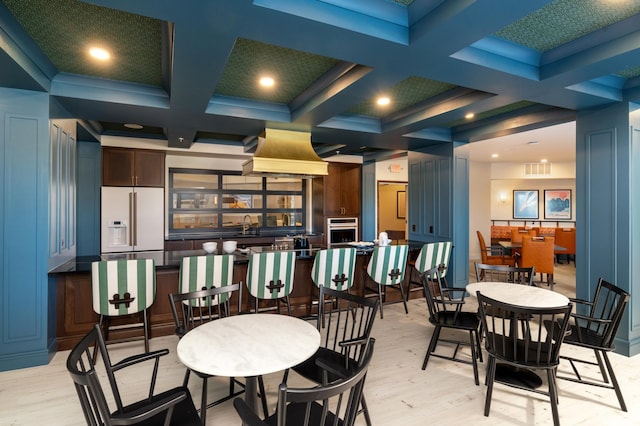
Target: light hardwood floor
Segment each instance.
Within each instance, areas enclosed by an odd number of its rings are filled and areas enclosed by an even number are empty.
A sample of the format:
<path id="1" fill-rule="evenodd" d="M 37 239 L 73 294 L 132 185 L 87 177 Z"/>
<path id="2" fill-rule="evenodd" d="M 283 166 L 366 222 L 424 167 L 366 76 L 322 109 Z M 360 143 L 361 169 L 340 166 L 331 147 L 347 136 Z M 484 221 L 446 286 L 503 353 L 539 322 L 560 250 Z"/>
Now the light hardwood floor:
<path id="1" fill-rule="evenodd" d="M 490 417 L 483 417 L 485 385 L 474 386 L 471 366 L 436 358 L 431 359 L 425 372 L 421 367 L 433 327 L 428 324 L 424 300 L 412 300 L 409 305 L 409 315 L 405 315 L 401 304 L 385 306 L 385 320 L 376 319 L 373 335 L 377 340 L 376 349 L 365 387 L 365 393 L 374 425 L 421 425 L 435 423 L 442 425 L 472 424 L 477 425 L 537 425 L 552 424 L 550 405 L 542 396 L 495 385 Z M 83 425 L 84 421 L 77 397 L 65 367 L 67 352 L 59 352 L 47 366 L 0 373 L 0 425 Z M 613 391 L 562 381 L 558 381 L 560 421 L 564 425 L 640 424 L 640 356 L 629 358 L 612 353 L 611 358 L 617 373 L 629 411 L 622 412 Z M 177 338 L 169 336 L 151 339 L 151 349 L 170 348 L 171 353 L 162 359 L 158 391 L 174 386 L 182 381 L 184 369 L 175 355 Z M 231 402 L 209 409 L 207 417 L 209 425 L 236 425 L 240 423 Z M 150 375 L 150 369 L 137 369 L 137 374 L 119 378 L 131 401 L 142 398 L 145 391 L 140 381 Z M 571 297 L 575 292 L 574 266 L 558 265 L 556 272 L 557 290 Z M 140 350 L 140 342 L 109 347 L 114 361 Z M 273 409 L 281 374 L 265 375 L 268 397 Z M 225 391 L 228 380 L 210 380 L 209 391 L 210 399 Z M 192 376 L 190 387 L 198 407 L 201 381 Z M 289 384 L 305 384 L 292 373 Z M 474 299 L 469 297 L 469 310 L 475 310 Z M 568 372 L 569 366 L 562 363 L 561 369 Z M 576 352 L 566 345 L 562 351 Z M 485 367 L 482 363 L 480 370 L 482 376 Z M 591 376 L 595 369 L 587 369 Z M 365 424 L 360 417 L 357 424 Z"/>

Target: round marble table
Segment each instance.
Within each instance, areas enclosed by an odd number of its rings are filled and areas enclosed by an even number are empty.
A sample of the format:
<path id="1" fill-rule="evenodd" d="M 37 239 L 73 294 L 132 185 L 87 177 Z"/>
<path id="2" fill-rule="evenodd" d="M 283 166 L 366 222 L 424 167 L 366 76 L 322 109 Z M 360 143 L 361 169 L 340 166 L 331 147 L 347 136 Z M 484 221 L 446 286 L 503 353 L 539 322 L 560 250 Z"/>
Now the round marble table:
<path id="1" fill-rule="evenodd" d="M 193 370 L 209 375 L 246 378 L 245 398 L 250 407 L 257 408 L 257 376 L 281 371 L 301 363 L 313 355 L 320 345 L 320 335 L 315 326 L 298 318 L 276 314 L 248 314 L 232 316 L 209 322 L 193 329 L 180 339 L 177 346 L 177 356 L 183 364 Z"/>
<path id="2" fill-rule="evenodd" d="M 467 284 L 466 289 L 471 296 L 475 297 L 478 290 L 484 295 L 498 301 L 515 305 L 536 308 L 548 308 L 565 306 L 569 303 L 569 299 L 565 296 L 559 293 L 539 287 L 510 283 L 497 282 L 479 282 Z"/>
<path id="3" fill-rule="evenodd" d="M 467 284 L 466 288 L 467 292 L 475 298 L 478 291 L 484 295 L 491 298 L 502 302 L 520 306 L 536 308 L 548 308 L 565 306 L 569 303 L 569 299 L 565 296 L 559 293 L 553 291 L 538 287 L 512 283 L 496 282 L 479 282 Z M 527 387 L 534 389 L 542 385 L 542 381 L 536 373 L 530 370 L 516 368 L 505 364 L 498 364 L 496 368 L 496 380 L 499 381 Z"/>

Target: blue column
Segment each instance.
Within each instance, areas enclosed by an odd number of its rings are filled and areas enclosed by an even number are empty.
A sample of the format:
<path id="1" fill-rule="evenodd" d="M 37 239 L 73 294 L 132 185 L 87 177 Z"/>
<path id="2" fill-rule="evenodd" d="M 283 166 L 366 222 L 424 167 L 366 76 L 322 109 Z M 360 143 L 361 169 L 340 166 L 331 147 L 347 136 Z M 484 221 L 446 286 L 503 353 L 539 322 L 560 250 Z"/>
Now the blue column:
<path id="1" fill-rule="evenodd" d="M 640 259 L 640 122 L 639 114 L 631 112 L 633 105 L 628 103 L 618 103 L 578 112 L 576 131 L 576 205 L 577 248 L 576 296 L 583 299 L 592 299 L 598 278 L 602 277 L 629 292 L 631 298 L 616 340 L 616 352 L 630 356 L 640 353 L 640 273 L 638 264 Z"/>

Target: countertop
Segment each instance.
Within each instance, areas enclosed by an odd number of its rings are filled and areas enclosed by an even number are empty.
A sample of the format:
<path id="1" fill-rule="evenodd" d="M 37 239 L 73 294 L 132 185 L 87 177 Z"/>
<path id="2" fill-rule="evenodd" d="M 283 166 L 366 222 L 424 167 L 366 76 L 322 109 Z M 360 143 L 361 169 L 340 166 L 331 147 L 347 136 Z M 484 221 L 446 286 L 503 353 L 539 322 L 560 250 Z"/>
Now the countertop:
<path id="1" fill-rule="evenodd" d="M 156 269 L 175 269 L 179 268 L 181 259 L 188 256 L 202 256 L 208 254 L 202 249 L 195 250 L 162 251 L 151 251 L 120 253 L 105 253 L 100 255 L 82 256 L 78 256 L 68 262 L 49 271 L 49 274 L 54 274 L 80 272 L 90 272 L 92 263 L 96 261 L 105 260 L 132 259 L 145 259 L 152 258 L 155 262 Z M 239 264 L 248 263 L 250 253 L 281 250 L 270 246 L 251 246 L 248 252 L 236 250 L 234 263 Z M 298 252 L 297 259 L 311 259 L 315 257 L 315 253 L 326 247 L 320 246 L 313 246 L 312 248 L 300 250 L 292 250 Z M 417 241 L 403 241 L 404 244 L 408 244 L 410 250 L 419 250 L 424 243 Z M 370 254 L 374 247 L 357 248 L 357 255 L 366 255 Z M 351 247 L 347 244 L 340 244 L 332 246 L 336 248 L 343 247 Z M 219 249 L 215 254 L 224 254 Z"/>

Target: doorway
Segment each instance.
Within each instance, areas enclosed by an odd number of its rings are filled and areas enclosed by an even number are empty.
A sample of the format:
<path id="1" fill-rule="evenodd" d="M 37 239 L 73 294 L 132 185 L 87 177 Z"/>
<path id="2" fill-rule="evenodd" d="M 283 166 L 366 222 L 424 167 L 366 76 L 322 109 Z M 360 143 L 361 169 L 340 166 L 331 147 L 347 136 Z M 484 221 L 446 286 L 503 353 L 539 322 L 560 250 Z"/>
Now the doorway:
<path id="1" fill-rule="evenodd" d="M 393 240 L 405 240 L 407 233 L 407 182 L 401 182 L 379 181 L 377 191 L 377 217 L 378 219 L 376 235 L 384 231 L 388 233 L 388 237 Z"/>

